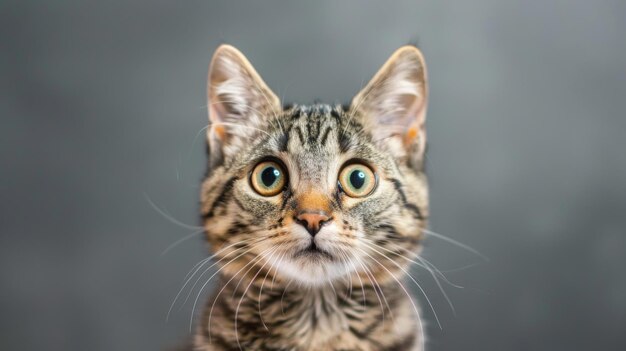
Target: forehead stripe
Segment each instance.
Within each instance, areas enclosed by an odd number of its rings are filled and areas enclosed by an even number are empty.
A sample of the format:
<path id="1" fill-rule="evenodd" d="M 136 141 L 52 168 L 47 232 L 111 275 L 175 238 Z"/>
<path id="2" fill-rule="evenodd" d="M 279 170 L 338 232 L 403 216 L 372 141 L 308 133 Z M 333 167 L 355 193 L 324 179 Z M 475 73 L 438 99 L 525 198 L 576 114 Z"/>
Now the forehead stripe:
<path id="1" fill-rule="evenodd" d="M 324 133 L 320 141 L 320 143 L 323 147 L 325 145 L 329 134 L 331 130 L 331 127 L 329 126 Z"/>

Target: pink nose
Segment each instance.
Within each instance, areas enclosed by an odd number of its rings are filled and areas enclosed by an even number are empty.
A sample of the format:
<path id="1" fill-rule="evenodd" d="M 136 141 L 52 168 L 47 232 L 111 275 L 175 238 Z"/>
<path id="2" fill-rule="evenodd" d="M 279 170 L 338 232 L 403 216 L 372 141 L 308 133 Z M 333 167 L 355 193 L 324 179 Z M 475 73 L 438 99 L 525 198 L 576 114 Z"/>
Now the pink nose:
<path id="1" fill-rule="evenodd" d="M 328 222 L 332 219 L 324 211 L 310 210 L 302 210 L 295 218 L 296 222 L 297 222 L 306 228 L 309 233 L 314 237 L 324 224 Z"/>

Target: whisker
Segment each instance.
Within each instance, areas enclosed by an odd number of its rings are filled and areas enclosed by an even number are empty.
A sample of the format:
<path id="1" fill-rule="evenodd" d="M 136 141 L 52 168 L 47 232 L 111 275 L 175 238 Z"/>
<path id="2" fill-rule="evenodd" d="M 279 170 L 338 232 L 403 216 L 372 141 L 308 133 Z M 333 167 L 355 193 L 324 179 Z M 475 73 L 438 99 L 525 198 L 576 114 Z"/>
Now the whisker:
<path id="1" fill-rule="evenodd" d="M 259 268 L 257 272 L 250 281 L 240 299 L 237 305 L 235 315 L 235 332 L 237 344 L 240 350 L 243 351 L 239 340 L 238 331 L 238 314 L 241 304 L 249 289 L 252 285 L 258 275 L 262 270 L 270 261 L 266 259 L 266 262 Z M 241 281 L 254 266 L 253 264 L 243 276 L 235 288 L 234 291 L 238 289 L 239 284 Z M 265 258 L 267 250 L 258 255 L 262 258 Z M 278 246 L 272 249 L 271 254 L 272 255 L 278 250 Z"/>
<path id="2" fill-rule="evenodd" d="M 373 275 L 373 274 L 370 269 L 369 269 L 359 260 L 360 263 L 362 267 L 366 270 L 370 272 L 369 274 L 373 277 L 376 284 L 380 290 L 385 304 L 388 310 L 395 328 L 399 333 L 399 326 L 394 322 L 396 321 L 393 312 L 384 293 L 384 291 L 378 282 Z M 352 254 L 355 258 L 357 256 L 353 254 Z M 383 315 L 383 322 L 384 320 L 384 313 Z"/>
<path id="3" fill-rule="evenodd" d="M 261 285 L 258 297 L 258 310 L 261 322 L 264 327 L 268 332 L 270 330 L 269 329 L 265 323 L 262 314 L 261 302 L 261 298 L 263 291 L 264 285 L 266 281 L 268 276 L 272 269 L 272 267 L 270 267 L 265 275 Z M 286 251 L 279 256 L 278 257 L 279 261 L 286 253 Z M 278 246 L 278 250 L 279 249 L 285 244 L 283 243 Z M 275 276 L 274 274 L 273 279 Z M 273 290 L 273 285 L 272 288 Z"/>
<path id="4" fill-rule="evenodd" d="M 281 264 L 282 264 L 283 260 L 286 256 L 288 251 L 285 251 L 281 257 L 280 257 L 278 262 L 275 266 L 275 272 L 272 278 L 271 285 L 272 286 L 271 289 L 275 289 L 274 288 L 275 279 L 278 274 L 278 269 Z"/>
<path id="5" fill-rule="evenodd" d="M 203 229 L 191 233 L 179 239 L 167 247 L 160 255 L 163 256 L 165 255 L 174 248 L 181 243 L 196 236 L 196 235 L 200 234 L 204 232 L 204 229 Z"/>
<path id="6" fill-rule="evenodd" d="M 347 274 L 346 280 L 349 281 L 347 285 L 349 290 L 348 289 L 348 294 L 347 296 L 351 298 L 352 296 L 352 284 L 353 286 L 352 278 L 352 274 Z M 342 247 L 338 247 L 340 256 L 341 254 L 342 260 L 347 264 L 350 260 L 345 251 Z M 353 269 L 356 270 L 356 267 L 353 266 Z"/>
<path id="7" fill-rule="evenodd" d="M 453 304 L 451 300 L 443 288 L 437 276 L 430 267 L 427 266 L 426 270 L 427 269 L 431 275 L 442 294 L 447 302 L 453 313 L 456 317 L 456 311 Z M 417 257 L 420 261 L 422 259 L 418 257 Z"/>
<path id="8" fill-rule="evenodd" d="M 219 291 L 212 304 L 209 315 L 208 330 L 211 330 L 211 326 L 212 312 L 215 306 L 215 304 L 219 299 L 219 297 L 224 290 L 232 280 L 238 276 L 245 268 L 254 263 L 261 257 L 257 255 L 253 258 L 237 272 L 227 281 Z M 199 294 L 196 299 L 194 303 L 194 310 L 199 298 L 200 294 Z M 191 323 L 193 319 L 193 309 L 192 311 L 192 318 L 190 322 L 190 329 L 191 327 Z M 267 252 L 270 249 L 267 249 L 261 252 Z M 209 334 L 209 339 L 211 343 L 211 337 Z M 209 283 L 207 282 L 205 285 Z"/>
<path id="9" fill-rule="evenodd" d="M 254 241 L 250 247 L 249 245 L 248 250 L 241 253 L 236 257 L 232 259 L 228 262 L 222 266 L 215 272 L 211 276 L 204 284 L 200 290 L 202 290 L 214 277 L 218 275 L 221 270 L 231 263 L 255 249 L 256 246 L 253 244 L 258 244 L 263 239 L 261 238 Z M 228 256 L 228 255 L 219 260 L 203 271 L 203 272 L 198 278 L 194 284 L 191 288 L 183 304 L 184 306 L 188 300 L 195 287 L 199 282 L 202 276 L 207 272 L 214 266 Z M 241 250 L 237 249 L 233 251 L 235 252 Z"/>
<path id="10" fill-rule="evenodd" d="M 180 226 L 187 229 L 195 230 L 199 230 L 204 229 L 203 227 L 199 226 L 195 226 L 184 223 L 176 219 L 168 213 L 158 207 L 150 198 L 147 194 L 148 193 L 144 193 L 144 196 L 153 209 L 155 210 L 165 218 L 171 222 Z"/>
<path id="11" fill-rule="evenodd" d="M 219 273 L 219 271 L 232 262 L 238 259 L 253 250 L 253 247 L 245 246 L 246 247 L 237 248 L 228 253 L 205 269 L 198 277 L 195 282 L 190 289 L 185 299 L 182 304 L 184 306 L 189 299 L 192 293 L 202 277 L 212 268 L 224 260 L 232 254 L 234 254 L 248 248 L 248 250 L 241 252 L 238 256 L 233 258 L 217 270 L 209 279 L 209 281 Z M 246 243 L 246 245 L 255 244 L 263 240 L 261 239 L 254 240 L 250 239 L 248 240 L 238 242 L 241 243 Z M 231 247 L 238 243 L 233 244 L 228 246 Z M 187 283 L 191 281 L 191 276 L 189 280 Z"/>
<path id="12" fill-rule="evenodd" d="M 193 267 L 187 275 L 185 279 L 185 283 L 178 292 L 171 305 L 169 309 L 167 314 L 166 321 L 168 320 L 174 306 L 187 285 L 188 285 L 192 278 L 201 268 L 205 264 L 227 249 L 231 247 L 240 243 L 241 242 L 235 242 L 219 250 L 214 254 L 209 257 L 202 260 Z M 206 269 L 208 270 L 223 260 L 231 254 L 235 253 L 242 249 L 237 249 L 229 253 L 216 262 Z M 184 305 L 188 299 L 195 286 L 195 283 L 183 304 Z M 198 279 L 204 274 L 203 272 Z M 193 271 L 193 273 L 190 272 Z"/>
<path id="13" fill-rule="evenodd" d="M 408 298 L 416 314 L 416 318 L 419 325 L 421 334 L 420 337 L 420 350 L 424 350 L 424 333 L 421 318 L 419 318 L 419 312 L 417 307 L 410 294 L 406 289 L 402 283 L 383 265 L 379 261 L 375 259 L 365 251 L 359 248 L 357 248 L 374 260 L 377 264 L 387 271 L 390 275 L 398 284 L 404 292 Z M 432 309 L 432 304 L 431 307 Z M 433 312 L 434 314 L 434 309 Z"/>
<path id="14" fill-rule="evenodd" d="M 424 290 L 418 282 L 402 267 L 394 261 L 390 259 L 390 258 L 386 256 L 381 254 L 385 258 L 402 270 L 416 285 L 422 293 L 426 299 L 432 311 L 435 318 L 440 329 L 443 329 L 440 322 L 437 314 L 430 300 Z M 392 272 L 390 271 L 375 258 L 368 253 L 364 250 L 357 248 L 376 262 L 384 269 L 395 279 L 396 279 Z M 379 252 L 368 245 L 368 247 L 376 251 L 380 254 L 380 252 Z M 366 245 L 368 243 L 363 243 Z"/>
<path id="15" fill-rule="evenodd" d="M 408 249 L 393 243 L 388 243 L 401 250 L 403 250 L 412 255 L 421 262 L 417 262 L 405 256 L 391 250 L 385 248 L 370 241 L 370 243 L 375 245 L 379 248 L 387 251 L 395 255 L 397 255 L 427 270 L 430 268 L 434 269 L 434 273 L 438 275 L 447 283 L 453 287 L 463 289 L 464 287 L 457 284 L 451 282 L 443 273 L 443 272 L 436 267 L 430 262 L 416 253 Z M 474 264 L 473 266 L 478 264 Z"/>
<path id="16" fill-rule="evenodd" d="M 332 290 L 335 296 L 335 299 L 339 298 L 338 297 L 337 293 L 334 287 L 334 285 L 331 281 L 328 275 L 326 276 L 328 277 L 326 277 L 330 287 L 331 287 Z"/>
<path id="17" fill-rule="evenodd" d="M 489 258 L 484 255 L 475 249 L 471 247 L 456 240 L 450 238 L 441 234 L 431 231 L 427 229 L 423 229 L 423 232 L 452 244 L 453 244 L 470 252 L 482 258 L 485 262 L 489 262 Z"/>
<path id="18" fill-rule="evenodd" d="M 385 309 L 383 306 L 383 304 L 379 295 L 378 290 L 380 290 L 381 294 L 382 294 L 385 301 L 385 303 L 391 314 L 391 309 L 384 295 L 384 293 L 378 282 L 371 271 L 360 261 L 359 262 L 360 264 L 366 274 L 366 275 L 372 284 L 375 293 L 379 302 L 382 311 L 383 323 L 385 319 Z M 392 319 L 393 321 L 393 317 L 392 315 Z"/>
<path id="19" fill-rule="evenodd" d="M 206 262 L 211 260 L 215 255 L 212 255 L 201 260 L 192 267 L 183 279 L 183 283 L 184 282 L 198 270 L 195 269 L 205 264 Z M 193 274 L 191 273 L 194 272 Z"/>
<path id="20" fill-rule="evenodd" d="M 393 251 L 385 248 L 371 241 L 370 240 L 370 245 L 371 244 L 390 253 L 401 257 L 408 261 L 417 265 L 427 270 L 431 275 L 433 279 L 436 283 L 438 287 L 454 314 L 456 315 L 456 311 L 449 297 L 443 288 L 437 277 L 437 276 L 431 267 L 429 267 L 430 262 L 424 262 L 422 258 L 415 253 L 407 249 L 395 244 L 390 243 L 400 249 L 404 250 L 414 255 L 414 257 L 420 260 L 421 264 L 403 255 Z M 438 274 L 441 275 L 445 282 L 455 287 L 460 288 L 464 288 L 452 283 L 440 272 L 433 266 Z"/>
<path id="21" fill-rule="evenodd" d="M 202 264 L 206 261 L 210 260 L 214 258 L 219 254 L 231 247 L 242 243 L 249 243 L 254 241 L 254 239 L 246 239 L 239 241 L 235 242 L 223 247 L 216 252 L 212 255 L 202 260 L 195 265 L 189 272 L 185 277 L 183 280 L 187 280 L 189 277 L 191 273 L 197 266 Z"/>
<path id="22" fill-rule="evenodd" d="M 427 270 L 430 274 L 453 312 L 456 316 L 456 311 L 448 295 L 445 290 L 444 290 L 435 273 L 428 265 L 428 263 L 423 261 L 421 257 L 415 253 L 411 252 L 417 260 L 423 263 L 421 264 L 403 255 L 393 251 L 387 249 L 371 241 L 370 240 L 370 244 L 371 244 L 379 248 L 401 257 L 412 263 L 413 263 Z M 444 280 L 450 284 L 456 287 L 458 286 L 448 281 L 446 277 L 442 275 Z M 408 252 L 411 251 L 398 245 L 393 245 Z M 406 273 L 410 276 L 410 271 Z"/>
<path id="23" fill-rule="evenodd" d="M 285 287 L 281 296 L 281 301 L 280 303 L 281 307 L 281 311 L 284 317 L 285 314 L 283 306 L 283 302 L 285 294 L 287 291 L 289 287 L 293 281 L 294 280 L 290 280 L 286 286 Z"/>
<path id="24" fill-rule="evenodd" d="M 479 263 L 474 263 L 470 264 L 455 268 L 440 270 L 439 271 L 443 273 L 452 273 L 462 271 L 479 265 Z"/>
<path id="25" fill-rule="evenodd" d="M 358 279 L 361 287 L 363 300 L 363 307 L 366 308 L 366 295 L 364 287 L 364 284 L 357 269 L 352 260 L 347 261 L 351 264 Z M 360 263 L 360 261 L 357 257 L 352 254 L 352 255 L 355 259 L 357 261 Z M 349 251 L 345 251 L 346 255 L 351 254 Z"/>
<path id="26" fill-rule="evenodd" d="M 445 275 L 433 264 L 425 258 L 423 257 L 417 257 L 420 261 L 425 262 L 423 263 L 433 269 L 434 273 L 438 273 L 439 276 L 447 283 L 455 288 L 464 289 L 464 287 L 457 284 L 453 283 L 448 279 L 446 275 Z"/>

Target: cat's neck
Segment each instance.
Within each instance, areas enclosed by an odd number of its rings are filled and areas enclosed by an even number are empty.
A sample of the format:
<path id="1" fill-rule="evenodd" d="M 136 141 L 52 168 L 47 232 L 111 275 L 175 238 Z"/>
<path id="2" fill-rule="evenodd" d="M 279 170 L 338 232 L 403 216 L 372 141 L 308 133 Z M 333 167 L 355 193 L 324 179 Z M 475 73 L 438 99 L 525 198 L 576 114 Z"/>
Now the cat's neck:
<path id="1" fill-rule="evenodd" d="M 229 281 L 225 279 L 206 311 L 201 328 L 204 332 L 204 337 L 211 339 L 211 334 L 220 335 L 236 332 L 236 337 L 246 341 L 250 346 L 248 337 L 261 338 L 278 338 L 283 340 L 298 335 L 294 341 L 297 347 L 308 348 L 344 331 L 360 337 L 367 338 L 367 332 L 380 327 L 380 323 L 395 324 L 398 318 L 394 315 L 400 315 L 401 320 L 407 317 L 407 296 L 399 286 L 390 282 L 379 284 L 350 283 L 340 281 L 319 286 L 303 286 L 293 282 L 273 281 L 269 279 L 241 280 L 234 279 Z"/>

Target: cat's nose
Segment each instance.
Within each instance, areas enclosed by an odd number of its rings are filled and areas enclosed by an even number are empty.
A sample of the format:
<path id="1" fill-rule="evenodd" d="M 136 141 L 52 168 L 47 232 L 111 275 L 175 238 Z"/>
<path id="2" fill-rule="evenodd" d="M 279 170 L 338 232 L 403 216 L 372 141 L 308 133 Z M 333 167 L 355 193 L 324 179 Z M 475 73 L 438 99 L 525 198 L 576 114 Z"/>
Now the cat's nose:
<path id="1" fill-rule="evenodd" d="M 298 213 L 295 217 L 295 221 L 305 227 L 309 233 L 313 236 L 317 234 L 323 225 L 329 222 L 332 218 L 327 215 L 324 211 L 310 210 L 303 210 Z"/>

